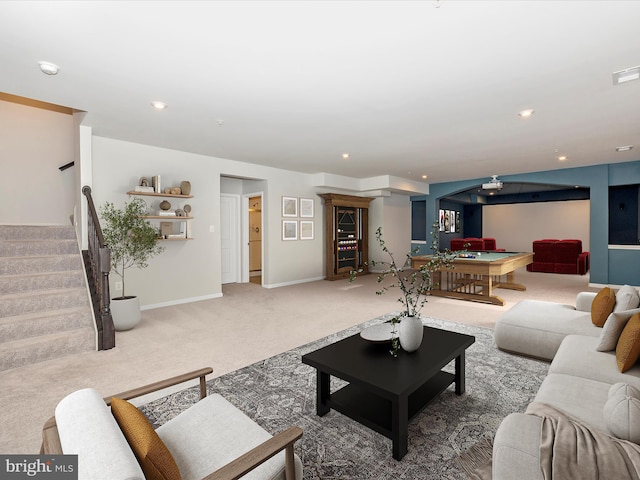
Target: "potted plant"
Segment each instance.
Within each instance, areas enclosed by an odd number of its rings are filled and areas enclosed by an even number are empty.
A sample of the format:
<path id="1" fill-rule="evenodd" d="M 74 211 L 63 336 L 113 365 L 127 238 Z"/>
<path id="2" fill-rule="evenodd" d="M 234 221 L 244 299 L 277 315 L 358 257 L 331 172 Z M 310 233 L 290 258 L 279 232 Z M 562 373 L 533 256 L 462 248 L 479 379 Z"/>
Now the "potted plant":
<path id="1" fill-rule="evenodd" d="M 435 224 L 432 234 L 433 238 L 429 261 L 418 269 L 412 268 L 411 263 L 412 256 L 416 255 L 419 250 L 418 246 L 407 253 L 402 264 L 397 263 L 392 253 L 387 247 L 382 236 L 382 230 L 379 226 L 375 233 L 376 239 L 382 250 L 389 257 L 389 261 L 380 261 L 372 260 L 368 263 L 373 267 L 382 266 L 382 270 L 378 272 L 377 283 L 383 283 L 387 277 L 393 277 L 392 283 L 387 283 L 375 292 L 379 296 L 393 288 L 397 288 L 401 291 L 398 300 L 403 306 L 401 313 L 390 320 L 393 326 L 391 339 L 392 343 L 391 353 L 396 356 L 400 346 L 407 351 L 415 351 L 421 344 L 423 331 L 420 313 L 434 287 L 438 285 L 434 281 L 434 273 L 443 268 L 453 268 L 453 262 L 459 252 L 452 252 L 447 249 L 440 252 L 437 230 L 439 225 Z M 351 271 L 350 282 L 355 280 L 357 272 Z M 400 332 L 395 328 L 400 322 Z"/>
<path id="2" fill-rule="evenodd" d="M 122 296 L 112 298 L 111 309 L 115 329 L 119 331 L 131 329 L 140 321 L 140 308 L 138 296 L 126 296 L 125 272 L 130 267 L 147 268 L 149 259 L 163 250 L 158 244 L 159 233 L 144 217 L 147 213 L 147 204 L 140 198 L 135 198 L 120 209 L 116 208 L 112 203 L 108 202 L 102 207 L 100 213 L 104 222 L 103 229 L 104 240 L 110 251 L 111 269 L 122 281 Z"/>

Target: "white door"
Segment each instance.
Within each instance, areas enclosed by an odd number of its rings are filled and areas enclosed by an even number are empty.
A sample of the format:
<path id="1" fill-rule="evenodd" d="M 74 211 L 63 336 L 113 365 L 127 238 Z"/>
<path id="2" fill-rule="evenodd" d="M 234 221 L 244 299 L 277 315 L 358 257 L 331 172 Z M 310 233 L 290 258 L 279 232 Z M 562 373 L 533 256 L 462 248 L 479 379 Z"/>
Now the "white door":
<path id="1" fill-rule="evenodd" d="M 221 222 L 220 228 L 221 242 L 221 280 L 222 284 L 231 283 L 237 283 L 239 280 L 240 269 L 239 240 L 239 229 L 240 225 L 239 218 L 239 196 L 231 195 L 221 194 L 220 200 Z"/>

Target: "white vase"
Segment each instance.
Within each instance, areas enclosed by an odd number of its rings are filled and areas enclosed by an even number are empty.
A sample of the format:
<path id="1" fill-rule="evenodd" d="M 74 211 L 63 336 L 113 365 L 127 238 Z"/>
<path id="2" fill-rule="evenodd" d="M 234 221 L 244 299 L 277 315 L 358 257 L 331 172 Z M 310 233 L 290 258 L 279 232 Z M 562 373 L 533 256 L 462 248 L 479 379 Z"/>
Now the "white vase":
<path id="1" fill-rule="evenodd" d="M 115 298 L 111 300 L 110 307 L 115 329 L 117 331 L 124 331 L 129 330 L 136 326 L 140 322 L 141 316 L 140 305 L 138 297 L 126 297 L 124 298 Z"/>
<path id="2" fill-rule="evenodd" d="M 399 327 L 399 339 L 402 349 L 407 352 L 414 352 L 419 348 L 422 342 L 424 330 L 421 318 L 418 316 L 404 316 L 401 321 Z"/>

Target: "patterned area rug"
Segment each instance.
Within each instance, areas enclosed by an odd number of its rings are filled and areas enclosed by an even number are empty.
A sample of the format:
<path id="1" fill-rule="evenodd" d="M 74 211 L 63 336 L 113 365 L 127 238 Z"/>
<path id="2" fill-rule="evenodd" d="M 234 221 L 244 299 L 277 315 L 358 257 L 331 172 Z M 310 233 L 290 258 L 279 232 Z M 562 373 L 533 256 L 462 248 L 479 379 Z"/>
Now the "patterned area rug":
<path id="1" fill-rule="evenodd" d="M 532 400 L 548 370 L 548 363 L 507 354 L 496 349 L 493 337 L 493 330 L 429 318 L 422 319 L 426 325 L 476 336 L 476 341 L 466 352 L 466 393 L 457 397 L 452 385 L 409 424 L 409 451 L 401 461 L 392 459 L 391 440 L 334 411 L 320 418 L 315 414 L 316 370 L 301 363 L 301 356 L 394 316 L 389 314 L 211 380 L 207 384 L 208 392 L 218 392 L 272 434 L 295 424 L 303 429 L 304 435 L 296 445 L 296 453 L 302 458 L 305 479 L 409 479 L 464 479 L 468 477 L 458 459 L 478 444 L 490 441 L 503 418 L 511 412 L 522 412 Z M 198 389 L 193 387 L 154 401 L 140 408 L 154 424 L 161 425 L 197 401 Z M 340 381 L 332 378 L 332 389 L 341 387 Z M 446 369 L 453 372 L 453 362 Z"/>

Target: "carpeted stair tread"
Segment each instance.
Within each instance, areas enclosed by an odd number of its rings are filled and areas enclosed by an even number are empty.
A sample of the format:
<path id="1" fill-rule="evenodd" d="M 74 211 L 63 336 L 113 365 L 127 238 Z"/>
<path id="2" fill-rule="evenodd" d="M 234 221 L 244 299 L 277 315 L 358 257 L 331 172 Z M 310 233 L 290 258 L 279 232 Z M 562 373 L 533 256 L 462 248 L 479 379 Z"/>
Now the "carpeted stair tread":
<path id="1" fill-rule="evenodd" d="M 0 276 L 0 291 L 3 294 L 21 293 L 29 291 L 33 292 L 45 290 L 69 288 L 79 288 L 85 286 L 84 273 L 82 270 L 73 270 L 71 271 L 64 271 L 29 274 L 5 275 Z"/>
<path id="2" fill-rule="evenodd" d="M 78 246 L 75 239 L 57 239 L 53 240 L 37 239 L 31 240 L 8 240 L 0 241 L 0 257 L 14 257 L 37 256 L 68 254 L 73 254 L 78 252 Z"/>
<path id="3" fill-rule="evenodd" d="M 15 225 L 0 225 L 0 371 L 96 348 L 96 336 L 91 304 L 85 276 L 82 256 L 77 241 L 74 227 L 70 225 L 25 226 Z"/>
<path id="4" fill-rule="evenodd" d="M 22 240 L 45 239 L 76 239 L 75 231 L 72 225 L 0 225 L 0 240 Z"/>
<path id="5" fill-rule="evenodd" d="M 88 295 L 86 289 L 82 288 L 72 288 L 32 292 L 17 293 L 0 296 L 0 317 L 6 317 L 46 311 L 55 310 L 62 308 L 89 306 Z"/>
<path id="6" fill-rule="evenodd" d="M 70 254 L 66 255 L 37 256 L 17 257 L 0 257 L 0 275 L 11 275 L 37 273 L 45 271 L 65 271 L 82 269 L 82 264 L 79 254 Z"/>
<path id="7" fill-rule="evenodd" d="M 82 328 L 87 328 L 93 331 L 93 318 L 87 316 L 87 309 L 82 307 L 60 309 L 60 310 L 4 317 L 0 317 L 0 344 L 24 338 L 30 338 L 42 335 L 48 335 L 57 332 L 67 331 Z"/>
<path id="8" fill-rule="evenodd" d="M 88 328 L 81 328 L 70 331 L 57 332 L 52 334 L 27 338 L 0 345 L 0 371 L 6 370 L 53 359 L 59 357 L 85 351 L 95 350 L 95 332 Z"/>

